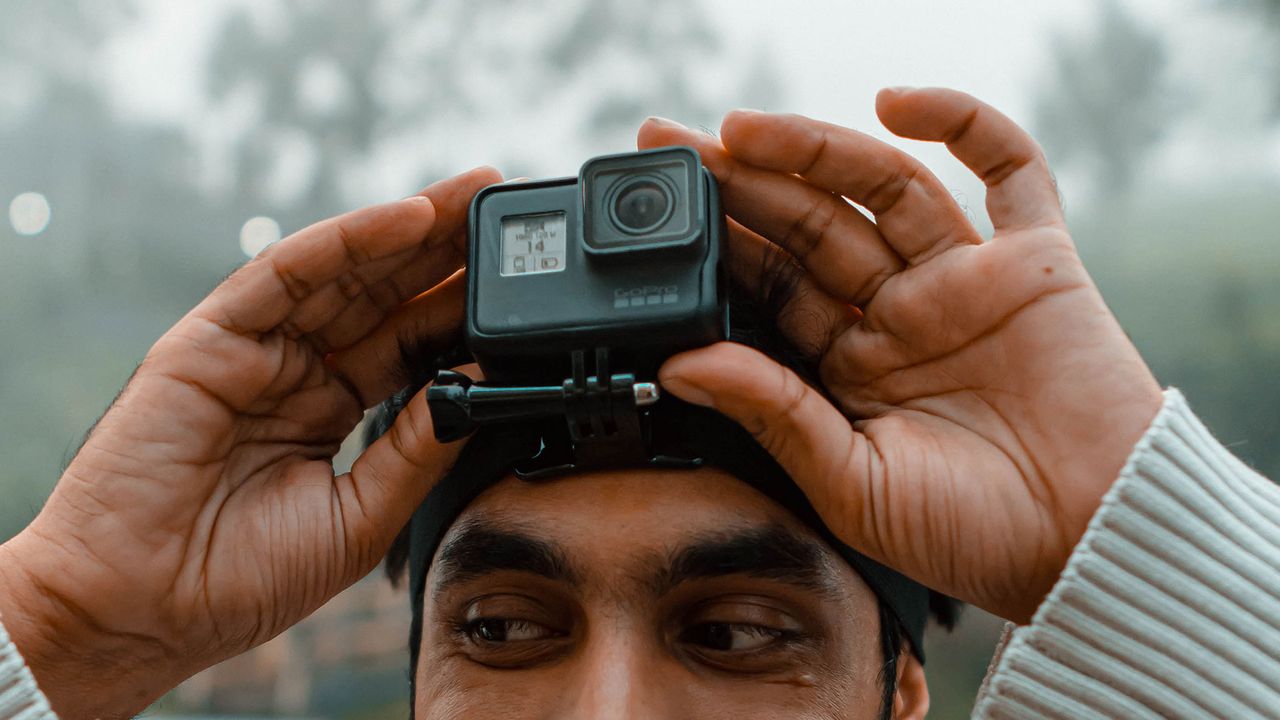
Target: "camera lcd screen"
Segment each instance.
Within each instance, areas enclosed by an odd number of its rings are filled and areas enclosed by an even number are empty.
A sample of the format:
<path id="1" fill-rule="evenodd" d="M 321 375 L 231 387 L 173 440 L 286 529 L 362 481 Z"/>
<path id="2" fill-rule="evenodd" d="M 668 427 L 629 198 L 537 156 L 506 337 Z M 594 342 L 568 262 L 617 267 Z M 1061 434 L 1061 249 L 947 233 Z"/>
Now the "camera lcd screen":
<path id="1" fill-rule="evenodd" d="M 566 257 L 566 213 L 555 212 L 505 217 L 501 224 L 501 276 L 557 272 L 564 270 Z"/>

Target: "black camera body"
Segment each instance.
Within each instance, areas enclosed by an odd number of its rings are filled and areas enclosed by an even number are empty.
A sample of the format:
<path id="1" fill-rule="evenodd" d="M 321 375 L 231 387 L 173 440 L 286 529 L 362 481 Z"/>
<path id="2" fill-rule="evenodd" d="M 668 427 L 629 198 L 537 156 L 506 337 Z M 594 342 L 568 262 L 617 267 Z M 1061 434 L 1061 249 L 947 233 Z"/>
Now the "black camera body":
<path id="1" fill-rule="evenodd" d="M 516 473 L 527 476 L 578 468 L 634 464 L 687 465 L 696 459 L 663 456 L 651 446 L 652 407 L 658 402 L 657 369 L 672 354 L 727 339 L 728 327 L 726 260 L 727 230 L 716 181 L 692 148 L 674 147 L 593 158 L 584 164 L 578 177 L 490 186 L 476 195 L 469 212 L 465 342 L 486 377 L 482 384 L 455 372 L 441 372 L 427 394 L 438 439 L 462 438 L 483 424 L 549 419 L 541 438 L 542 451 Z"/>
<path id="2" fill-rule="evenodd" d="M 495 185 L 482 190 L 470 204 L 466 323 L 466 344 L 491 383 L 523 383 L 556 380 L 570 376 L 572 352 L 608 349 L 613 368 L 624 368 L 642 378 L 653 378 L 660 363 L 674 353 L 724 339 L 728 328 L 723 260 L 726 229 L 716 182 L 692 148 L 677 147 L 600 157 L 585 162 L 578 178 Z"/>

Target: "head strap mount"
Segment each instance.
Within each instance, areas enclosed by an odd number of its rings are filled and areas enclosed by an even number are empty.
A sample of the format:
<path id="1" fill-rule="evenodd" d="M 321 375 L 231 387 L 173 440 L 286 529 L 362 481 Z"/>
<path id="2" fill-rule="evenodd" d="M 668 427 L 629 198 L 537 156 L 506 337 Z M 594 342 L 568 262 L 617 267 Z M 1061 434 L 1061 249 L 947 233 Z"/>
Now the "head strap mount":
<path id="1" fill-rule="evenodd" d="M 588 375 L 587 352 L 578 349 L 571 353 L 572 375 L 557 386 L 521 386 L 478 383 L 462 373 L 442 369 L 426 394 L 437 440 L 454 441 L 470 435 L 482 425 L 564 417 L 564 425 L 550 423 L 542 438 L 540 452 L 513 467 L 517 475 L 524 479 L 536 479 L 570 472 L 617 467 L 696 467 L 702 459 L 674 457 L 653 452 L 651 407 L 661 396 L 656 382 L 638 382 L 633 373 L 611 373 L 608 348 L 596 348 L 593 353 L 594 366 Z"/>

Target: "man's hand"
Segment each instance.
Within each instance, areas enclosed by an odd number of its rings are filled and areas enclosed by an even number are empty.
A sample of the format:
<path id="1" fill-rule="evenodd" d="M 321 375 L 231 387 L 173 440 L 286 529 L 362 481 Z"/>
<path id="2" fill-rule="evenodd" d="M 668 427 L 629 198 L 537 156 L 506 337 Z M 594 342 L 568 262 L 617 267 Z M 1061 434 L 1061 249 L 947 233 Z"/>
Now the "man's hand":
<path id="1" fill-rule="evenodd" d="M 480 169 L 429 187 L 418 197 L 356 211 L 313 225 L 282 241 L 240 269 L 160 339 L 74 459 L 35 522 L 0 550 L 0 613 L 56 711 L 63 717 L 130 717 L 190 674 L 274 637 L 372 569 L 433 483 L 453 462 L 458 447 L 436 444 L 423 394 L 413 398 L 392 429 L 357 460 L 350 473 L 335 477 L 331 459 L 368 408 L 402 385 L 399 341 L 453 335 L 461 322 L 466 207 L 477 189 L 501 179 L 494 170 Z"/>
<path id="2" fill-rule="evenodd" d="M 714 407 L 743 424 L 786 468 L 833 530 L 853 547 L 934 588 L 1016 621 L 1027 621 L 1056 579 L 1122 464 L 1162 404 L 1160 388 L 1106 306 L 1080 262 L 1064 222 L 1054 182 L 1039 147 L 1025 132 L 992 108 L 958 91 L 883 90 L 877 98 L 877 113 L 891 132 L 911 138 L 941 142 L 985 182 L 994 238 L 985 243 L 945 187 L 917 160 L 862 133 L 797 116 L 736 112 L 724 119 L 720 140 L 656 120 L 640 129 L 640 147 L 692 144 L 719 179 L 733 228 L 736 274 L 750 284 L 760 256 L 786 252 L 807 271 L 781 320 L 798 344 L 818 356 L 827 398 L 757 351 L 726 343 L 676 356 L 660 372 L 663 386 L 687 400 Z M 849 203 L 870 210 L 874 223 Z"/>

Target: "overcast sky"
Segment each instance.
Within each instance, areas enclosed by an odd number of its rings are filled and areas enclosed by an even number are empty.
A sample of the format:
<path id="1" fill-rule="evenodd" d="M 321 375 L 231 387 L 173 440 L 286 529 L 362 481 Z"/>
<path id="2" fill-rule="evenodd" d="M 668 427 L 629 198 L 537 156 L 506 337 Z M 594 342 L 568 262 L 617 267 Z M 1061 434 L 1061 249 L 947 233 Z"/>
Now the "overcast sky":
<path id="1" fill-rule="evenodd" d="M 786 97 L 777 109 L 800 112 L 884 135 L 872 112 L 875 90 L 889 85 L 946 85 L 973 92 L 1029 126 L 1036 87 L 1047 75 L 1049 45 L 1054 34 L 1078 32 L 1093 20 L 1097 4 L 1083 1 L 977 0 L 950 2 L 923 0 L 808 0 L 785 3 L 750 0 L 706 0 L 730 47 L 740 51 L 764 44 L 777 62 Z M 1265 80 L 1253 71 L 1263 39 L 1238 23 L 1223 19 L 1210 0 L 1130 0 L 1124 4 L 1163 36 L 1169 46 L 1172 75 L 1190 88 L 1187 100 L 1207 122 L 1180 124 L 1155 164 L 1158 176 L 1181 178 L 1205 172 L 1229 175 L 1245 166 L 1280 176 L 1280 138 L 1273 132 L 1259 139 Z M 238 0 L 145 1 L 142 21 L 112 45 L 105 70 L 116 89 L 120 111 L 133 115 L 179 120 L 202 131 L 207 139 L 219 137 L 200 103 L 200 63 L 221 13 Z M 531 148 L 534 167 L 555 174 L 572 173 L 583 158 L 564 156 L 567 150 L 545 141 L 545 127 L 502 127 L 501 140 L 486 126 L 449 138 L 450 160 L 458 169 L 494 160 L 493 142 L 517 143 Z M 980 193 L 980 188 L 946 155 L 910 144 L 960 193 Z M 377 192 L 390 192 L 398 176 Z"/>

